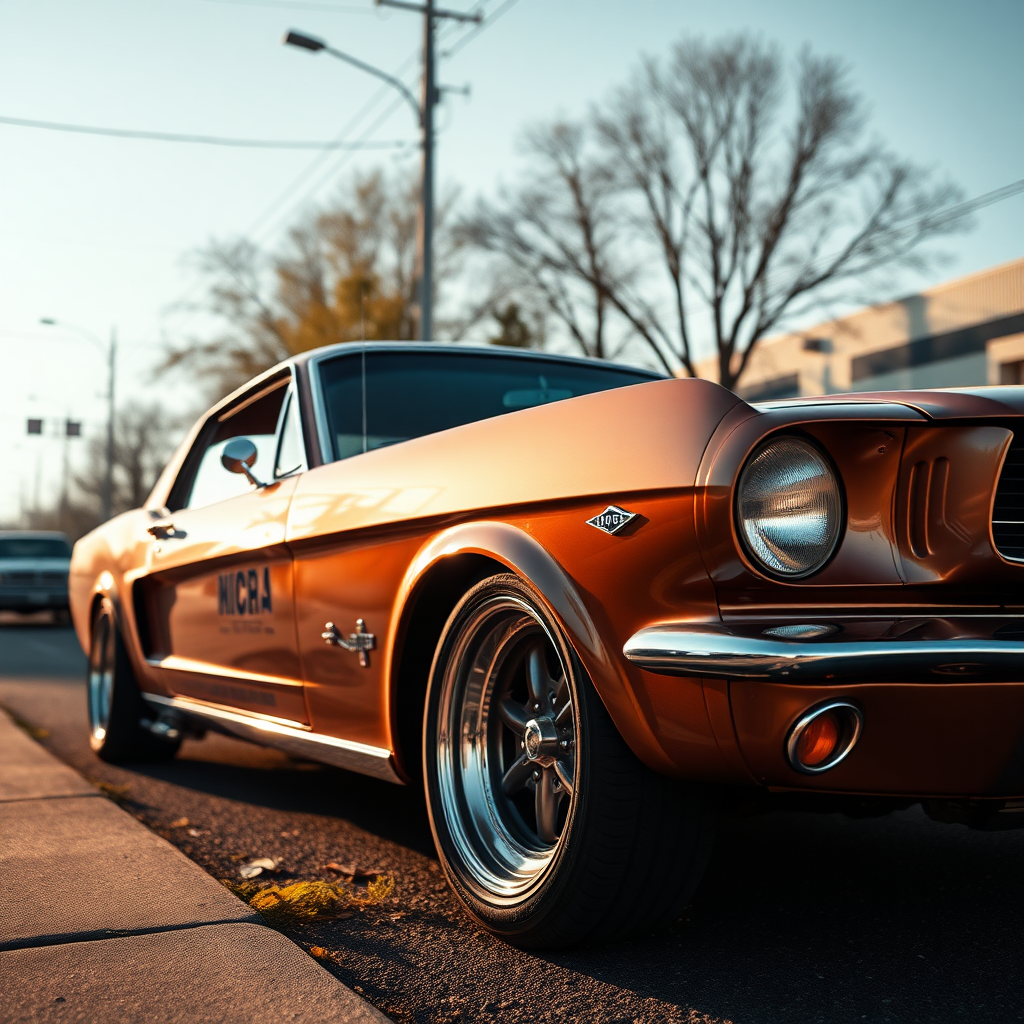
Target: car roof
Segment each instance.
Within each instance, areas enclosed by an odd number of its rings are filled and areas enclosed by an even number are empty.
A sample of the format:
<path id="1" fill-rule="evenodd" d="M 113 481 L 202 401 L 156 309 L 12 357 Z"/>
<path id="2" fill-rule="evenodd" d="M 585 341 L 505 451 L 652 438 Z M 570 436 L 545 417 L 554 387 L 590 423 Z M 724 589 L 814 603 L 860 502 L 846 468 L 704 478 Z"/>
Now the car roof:
<path id="1" fill-rule="evenodd" d="M 301 367 L 337 356 L 372 351 L 384 351 L 390 353 L 435 353 L 439 351 L 447 353 L 480 355 L 500 359 L 523 359 L 567 365 L 585 365 L 610 371 L 633 373 L 653 381 L 667 379 L 666 375 L 657 371 L 586 357 L 550 353 L 529 349 L 515 349 L 490 345 L 484 346 L 447 342 L 384 341 L 357 341 L 339 343 L 308 350 L 291 356 L 250 379 L 210 407 L 202 420 L 217 414 L 256 387 L 277 381 L 297 367 Z"/>
<path id="2" fill-rule="evenodd" d="M 544 352 L 531 349 L 517 349 L 491 345 L 470 345 L 450 342 L 381 341 L 355 341 L 325 346 L 298 354 L 290 358 L 287 363 L 298 364 L 344 354 L 356 354 L 364 351 L 410 352 L 442 352 L 454 354 L 472 354 L 499 358 L 540 360 L 556 363 L 575 365 L 580 364 L 648 376 L 652 379 L 664 379 L 665 375 L 657 371 L 593 358 Z"/>

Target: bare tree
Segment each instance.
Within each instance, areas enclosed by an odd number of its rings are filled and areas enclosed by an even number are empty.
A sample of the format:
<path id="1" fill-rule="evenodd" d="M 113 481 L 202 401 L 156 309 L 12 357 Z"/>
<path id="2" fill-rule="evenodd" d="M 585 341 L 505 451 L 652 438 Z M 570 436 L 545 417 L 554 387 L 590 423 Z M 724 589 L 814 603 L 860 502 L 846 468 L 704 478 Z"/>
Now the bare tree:
<path id="1" fill-rule="evenodd" d="M 881 271 L 925 267 L 930 259 L 922 244 L 964 224 L 936 213 L 959 199 L 959 191 L 866 137 L 865 108 L 841 62 L 803 51 L 790 66 L 778 49 L 741 34 L 718 42 L 682 40 L 665 61 L 646 60 L 634 78 L 574 132 L 574 152 L 588 153 L 587 180 L 600 182 L 600 189 L 572 189 L 570 175 L 536 175 L 537 196 L 502 196 L 497 204 L 480 204 L 475 220 L 501 229 L 470 236 L 476 244 L 492 251 L 502 249 L 518 266 L 543 266 L 549 277 L 541 287 L 544 294 L 586 285 L 665 364 L 695 376 L 699 350 L 709 343 L 717 353 L 719 382 L 736 387 L 759 341 L 819 304 L 835 300 Z M 563 234 L 554 242 L 546 213 L 570 196 L 579 198 L 578 224 L 597 224 L 598 258 Z"/>
<path id="2" fill-rule="evenodd" d="M 115 418 L 112 511 L 113 515 L 142 506 L 167 461 L 187 428 L 187 424 L 172 417 L 159 405 L 130 402 L 121 407 Z M 97 517 L 102 506 L 106 469 L 106 438 L 97 436 L 89 439 L 86 449 L 86 469 L 74 477 L 76 504 L 96 511 Z"/>
<path id="3" fill-rule="evenodd" d="M 263 370 L 296 353 L 332 343 L 355 340 L 401 340 L 411 338 L 414 326 L 415 283 L 413 277 L 418 192 L 411 178 L 389 178 L 379 170 L 349 178 L 335 203 L 309 216 L 288 232 L 285 246 L 278 252 L 265 252 L 246 239 L 212 244 L 194 256 L 194 266 L 210 284 L 204 307 L 224 322 L 226 330 L 212 339 L 196 339 L 170 352 L 158 372 L 178 369 L 202 374 L 211 397 L 223 395 Z M 442 284 L 458 266 L 459 245 L 445 228 L 458 194 L 451 189 L 439 205 L 437 215 L 435 275 Z"/>
<path id="4" fill-rule="evenodd" d="M 505 283 L 509 294 L 521 293 L 539 302 L 562 324 L 571 340 L 585 356 L 609 357 L 608 319 L 610 311 L 608 279 L 623 272 L 611 269 L 618 227 L 614 205 L 616 181 L 593 144 L 586 124 L 559 120 L 549 125 L 535 125 L 524 134 L 521 146 L 528 167 L 526 179 L 516 190 L 503 190 L 496 204 L 479 201 L 474 211 L 458 225 L 459 236 L 469 244 L 499 257 L 494 279 Z"/>
<path id="5" fill-rule="evenodd" d="M 123 405 L 115 418 L 112 511 L 114 515 L 142 506 L 163 468 L 188 426 L 183 420 L 171 416 L 160 406 L 134 402 Z M 84 468 L 71 477 L 66 503 L 62 494 L 51 506 L 33 509 L 28 515 L 26 524 L 29 528 L 60 530 L 75 539 L 101 524 L 106 474 L 106 432 L 90 438 L 86 445 Z"/>

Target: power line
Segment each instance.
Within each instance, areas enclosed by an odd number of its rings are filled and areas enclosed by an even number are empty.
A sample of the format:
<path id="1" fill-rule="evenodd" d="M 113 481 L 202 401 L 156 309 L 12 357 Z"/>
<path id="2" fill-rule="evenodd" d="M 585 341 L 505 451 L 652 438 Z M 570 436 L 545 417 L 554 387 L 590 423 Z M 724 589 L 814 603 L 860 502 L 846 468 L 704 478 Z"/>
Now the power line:
<path id="1" fill-rule="evenodd" d="M 303 187 L 310 177 L 331 154 L 321 153 L 310 162 L 257 219 L 248 232 L 249 236 L 261 232 L 266 222 L 281 209 L 281 213 L 268 228 L 268 232 L 279 224 L 286 213 L 318 191 L 327 180 L 341 171 L 351 160 L 352 152 L 344 152 L 307 187 Z M 516 0 L 507 0 L 479 24 L 471 26 L 456 42 L 449 53 L 459 48 L 469 39 L 474 38 L 504 13 Z M 372 110 L 388 92 L 387 86 L 382 86 L 349 121 L 339 134 L 339 138 L 346 137 Z M 364 139 L 401 106 L 401 102 L 393 102 L 363 135 Z M 416 49 L 407 56 L 393 73 L 394 78 L 402 77 L 420 53 Z M 446 22 L 438 31 L 439 41 L 464 27 L 458 23 Z M 470 13 L 477 13 L 489 0 L 478 0 L 470 9 Z M 413 81 L 405 83 L 411 87 L 415 85 Z"/>
<path id="2" fill-rule="evenodd" d="M 893 238 L 925 229 L 932 230 L 961 219 L 980 209 L 1007 199 L 1024 191 L 1024 178 L 966 201 L 941 208 L 932 213 L 907 215 L 894 222 L 888 227 Z M 843 254 L 844 250 L 838 249 L 832 252 L 822 255 L 802 268 L 782 273 L 775 283 L 781 287 L 787 287 L 807 276 L 822 272 Z"/>
<path id="3" fill-rule="evenodd" d="M 445 58 L 449 58 L 459 51 L 470 41 L 504 15 L 519 0 L 505 0 L 495 11 L 469 30 L 448 49 L 441 54 Z M 476 10 L 484 5 L 482 0 L 472 10 Z"/>
<path id="4" fill-rule="evenodd" d="M 111 137 L 212 145 L 228 147 L 292 150 L 308 150 L 389 149 L 408 148 L 416 144 L 399 140 L 383 141 L 348 142 L 342 139 L 310 141 L 304 140 L 283 140 L 249 139 L 195 134 L 171 133 L 143 130 L 110 128 L 16 118 L 0 116 L 0 123 L 14 126 Z"/>
<path id="5" fill-rule="evenodd" d="M 318 153 L 274 199 L 252 223 L 244 235 L 258 242 L 267 237 L 296 207 L 318 191 L 328 179 L 336 175 L 348 164 L 357 151 L 358 140 L 356 146 L 346 150 L 325 150 Z M 367 118 L 389 92 L 388 85 L 382 85 L 377 91 L 349 120 L 336 137 L 336 141 L 346 141 L 359 124 Z M 474 38 L 509 8 L 517 0 L 506 0 L 491 16 L 485 18 L 481 24 L 474 25 L 457 40 L 453 49 L 458 49 L 467 37 Z M 375 120 L 364 133 L 364 138 L 381 126 L 404 102 L 397 98 Z M 397 78 L 404 76 L 419 56 L 418 48 L 409 54 L 391 73 Z M 188 309 L 204 286 L 197 284 L 175 306 Z M 439 30 L 439 40 L 458 31 L 463 26 L 448 21 Z M 193 308 L 178 327 L 177 333 L 181 334 L 199 312 Z M 336 158 L 307 186 L 310 178 L 333 154 Z M 469 9 L 474 13 L 485 6 L 488 0 L 479 0 Z M 415 80 L 405 83 L 414 87 Z"/>
<path id="6" fill-rule="evenodd" d="M 356 5 L 315 2 L 311 0 L 263 0 L 204 0 L 204 2 L 212 2 L 240 6 L 257 6 L 284 9 L 311 10 L 325 12 L 381 16 L 374 9 Z"/>
<path id="7" fill-rule="evenodd" d="M 956 205 L 940 209 L 933 215 L 923 217 L 919 220 L 929 226 L 941 224 L 965 216 L 978 210 L 1011 197 L 1024 191 L 1024 178 L 1012 183 Z"/>
<path id="8" fill-rule="evenodd" d="M 309 179 L 330 156 L 330 152 L 322 152 L 315 157 L 272 202 L 259 216 L 248 230 L 247 235 L 252 236 L 266 235 L 281 223 L 288 212 L 317 192 L 327 180 L 336 175 L 349 163 L 355 150 L 344 152 L 307 186 Z M 347 138 L 389 92 L 388 86 L 384 84 L 348 122 L 336 138 Z M 401 105 L 401 101 L 390 104 L 385 110 L 363 134 L 363 140 L 389 118 Z M 393 77 L 401 78 L 420 55 L 418 49 L 411 52 L 392 73 Z M 459 25 L 449 22 L 440 27 L 439 35 L 445 35 L 458 30 Z M 474 12 L 485 4 L 488 0 L 480 0 L 470 9 Z M 466 35 L 475 35 L 480 26 L 474 26 Z M 415 85 L 415 81 L 405 83 L 411 87 Z M 485 19 L 484 25 L 489 24 L 491 19 Z"/>

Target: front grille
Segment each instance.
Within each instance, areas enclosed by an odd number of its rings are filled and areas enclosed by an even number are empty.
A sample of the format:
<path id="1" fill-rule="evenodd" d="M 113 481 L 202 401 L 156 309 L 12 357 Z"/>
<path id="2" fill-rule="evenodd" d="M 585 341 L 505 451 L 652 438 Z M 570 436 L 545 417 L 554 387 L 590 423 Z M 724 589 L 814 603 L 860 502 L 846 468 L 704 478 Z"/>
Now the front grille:
<path id="1" fill-rule="evenodd" d="M 1007 559 L 1024 560 L 1024 440 L 1014 436 L 1007 453 L 997 487 L 993 510 L 993 536 L 996 548 Z"/>

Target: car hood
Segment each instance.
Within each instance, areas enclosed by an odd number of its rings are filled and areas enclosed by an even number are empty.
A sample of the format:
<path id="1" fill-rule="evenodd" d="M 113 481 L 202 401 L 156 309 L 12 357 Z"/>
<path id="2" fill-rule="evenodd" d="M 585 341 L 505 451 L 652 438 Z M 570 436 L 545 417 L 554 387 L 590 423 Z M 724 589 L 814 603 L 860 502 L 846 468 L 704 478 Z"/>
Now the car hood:
<path id="1" fill-rule="evenodd" d="M 902 405 L 913 409 L 933 420 L 988 419 L 1024 415 L 1024 386 L 979 386 L 969 388 L 872 392 L 854 392 L 811 398 L 801 398 L 754 404 L 760 410 L 785 408 L 795 406 L 817 406 L 835 404 L 847 406 L 863 403 L 885 403 Z"/>

